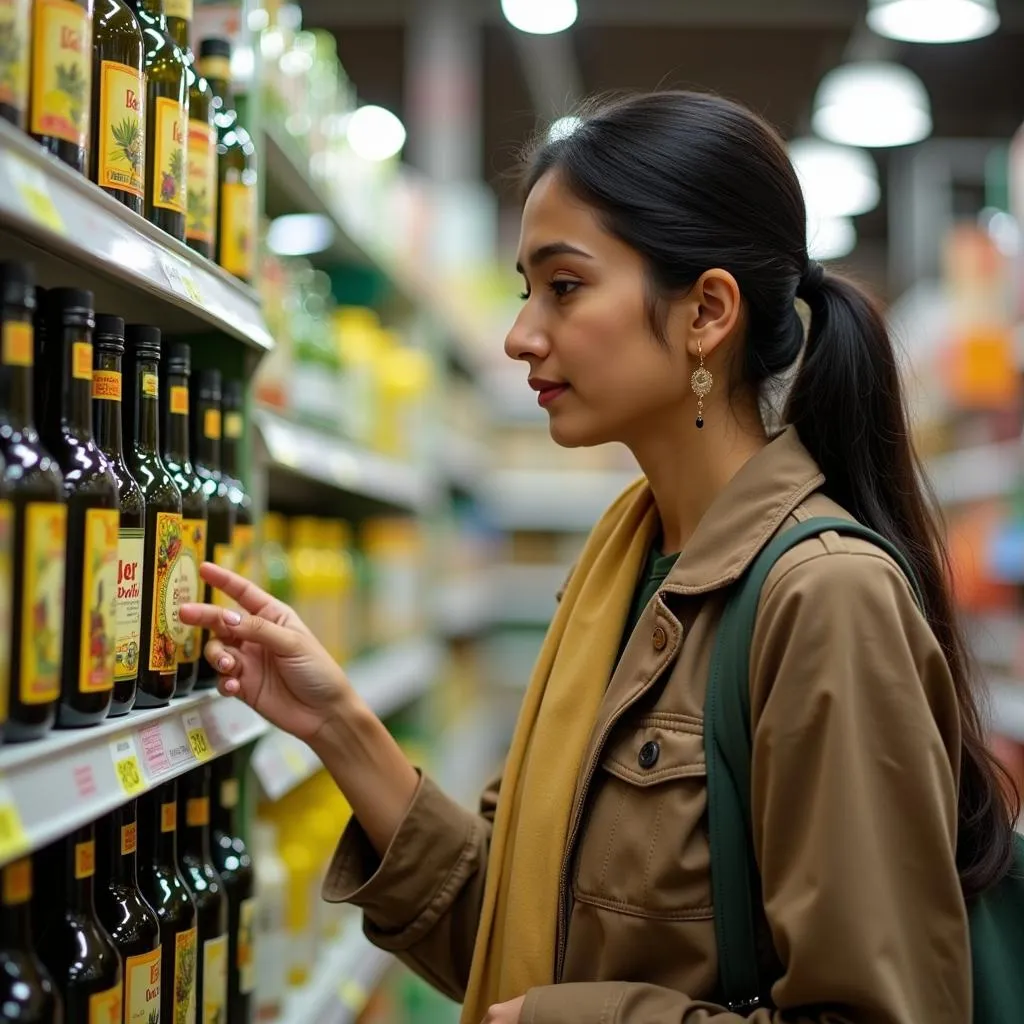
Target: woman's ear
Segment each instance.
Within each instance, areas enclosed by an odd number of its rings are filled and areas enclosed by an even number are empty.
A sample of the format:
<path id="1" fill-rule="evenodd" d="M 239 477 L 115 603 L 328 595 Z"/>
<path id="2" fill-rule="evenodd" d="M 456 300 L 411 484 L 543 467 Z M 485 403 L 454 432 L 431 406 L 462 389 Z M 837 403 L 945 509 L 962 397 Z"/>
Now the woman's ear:
<path id="1" fill-rule="evenodd" d="M 732 274 L 720 268 L 715 268 L 704 272 L 687 295 L 690 317 L 687 348 L 692 357 L 697 355 L 697 337 L 701 339 L 701 348 L 705 358 L 711 355 L 734 331 L 740 319 L 742 308 L 742 302 L 738 284 Z"/>

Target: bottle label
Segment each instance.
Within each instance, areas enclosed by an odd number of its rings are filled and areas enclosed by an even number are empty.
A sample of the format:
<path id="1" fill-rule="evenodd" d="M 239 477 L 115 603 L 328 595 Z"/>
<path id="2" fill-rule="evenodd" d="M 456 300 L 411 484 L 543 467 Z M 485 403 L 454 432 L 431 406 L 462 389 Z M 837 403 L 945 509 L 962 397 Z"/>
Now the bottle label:
<path id="1" fill-rule="evenodd" d="M 144 194 L 145 127 L 144 117 L 146 85 L 142 69 L 104 59 L 101 63 L 100 80 L 100 138 L 92 143 L 99 147 L 97 183 L 103 187 L 122 190 L 142 198 Z"/>
<path id="2" fill-rule="evenodd" d="M 182 214 L 186 212 L 187 130 L 187 107 L 176 99 L 158 96 L 155 100 L 155 110 L 149 113 L 156 118 L 152 159 L 153 188 L 152 193 L 154 206 Z"/>
<path id="3" fill-rule="evenodd" d="M 221 437 L 221 413 L 219 409 L 215 408 L 208 408 L 204 411 L 203 424 L 203 431 L 206 438 L 213 440 L 219 440 Z"/>
<path id="4" fill-rule="evenodd" d="M 160 946 L 148 953 L 128 957 L 124 964 L 125 991 L 124 1004 L 124 1024 L 149 1024 L 160 1019 L 161 963 L 161 951 Z"/>
<path id="5" fill-rule="evenodd" d="M 248 579 L 253 579 L 255 554 L 255 530 L 253 526 L 237 524 L 233 532 L 234 571 Z"/>
<path id="6" fill-rule="evenodd" d="M 210 56 L 201 58 L 200 65 L 200 74 L 210 80 L 227 82 L 231 81 L 230 58 L 223 56 Z"/>
<path id="7" fill-rule="evenodd" d="M 33 367 L 33 325 L 28 322 L 11 320 L 3 322 L 2 335 L 2 362 L 8 366 Z"/>
<path id="8" fill-rule="evenodd" d="M 11 633 L 14 595 L 13 590 L 13 555 L 14 509 L 10 501 L 0 500 L 0 723 L 6 721 L 8 714 L 10 672 Z"/>
<path id="9" fill-rule="evenodd" d="M 208 123 L 198 119 L 190 119 L 189 124 L 186 238 L 213 245 L 216 220 L 217 180 L 217 139 L 215 129 Z"/>
<path id="10" fill-rule="evenodd" d="M 224 436 L 229 439 L 240 439 L 242 436 L 244 423 L 242 413 L 235 411 L 224 414 L 223 426 Z"/>
<path id="11" fill-rule="evenodd" d="M 200 585 L 199 568 L 206 555 L 206 541 L 207 521 L 200 519 L 183 519 L 182 572 L 187 579 L 189 589 L 184 601 L 197 603 L 200 599 Z M 188 627 L 185 639 L 179 649 L 179 664 L 191 664 L 198 660 L 201 652 L 202 627 Z"/>
<path id="12" fill-rule="evenodd" d="M 150 372 L 143 372 L 142 377 L 142 394 L 147 397 L 154 398 L 159 398 L 159 379 L 157 374 Z"/>
<path id="13" fill-rule="evenodd" d="M 196 955 L 197 935 L 196 928 L 177 933 L 175 941 L 174 1000 L 173 1024 L 196 1024 Z"/>
<path id="14" fill-rule="evenodd" d="M 166 17 L 171 18 L 171 17 L 189 21 L 193 19 L 193 0 L 164 0 L 164 9 Z"/>
<path id="15" fill-rule="evenodd" d="M 19 694 L 22 702 L 31 705 L 50 703 L 58 698 L 60 690 L 60 669 L 63 627 L 67 511 L 66 506 L 56 503 L 30 503 L 25 508 L 24 583 L 22 598 L 22 625 L 20 643 L 20 667 Z"/>
<path id="16" fill-rule="evenodd" d="M 137 823 L 133 822 L 120 827 L 120 848 L 122 856 L 126 856 L 137 852 Z"/>
<path id="17" fill-rule="evenodd" d="M 92 878 L 95 872 L 95 843 L 92 839 L 84 842 L 76 843 L 74 852 L 75 858 L 75 878 L 79 880 Z"/>
<path id="18" fill-rule="evenodd" d="M 101 370 L 95 369 L 92 374 L 92 399 L 120 402 L 122 398 L 122 375 L 119 371 Z"/>
<path id="19" fill-rule="evenodd" d="M 173 802 L 161 803 L 161 832 L 169 832 L 176 831 L 177 821 L 177 804 Z"/>
<path id="20" fill-rule="evenodd" d="M 225 270 L 245 280 L 252 279 L 254 268 L 254 240 L 256 216 L 256 191 L 254 185 L 241 182 L 224 182 L 221 189 L 221 213 L 219 229 L 220 249 L 220 263 Z"/>
<path id="21" fill-rule="evenodd" d="M 30 0 L 0 0 L 0 37 L 4 42 L 0 49 L 0 104 L 9 106 L 24 114 L 28 105 Z"/>
<path id="22" fill-rule="evenodd" d="M 239 991 L 243 994 L 248 994 L 254 991 L 256 978 L 254 948 L 254 934 L 256 899 L 251 897 L 241 901 L 239 905 L 239 918 L 237 942 L 237 966 L 239 978 Z"/>
<path id="23" fill-rule="evenodd" d="M 169 408 L 171 413 L 177 415 L 188 415 L 189 411 L 189 391 L 187 386 L 179 385 L 172 385 L 170 388 L 169 401 Z"/>
<path id="24" fill-rule="evenodd" d="M 209 797 L 197 797 L 186 800 L 186 822 L 189 827 L 203 827 L 209 824 Z"/>
<path id="25" fill-rule="evenodd" d="M 122 1016 L 122 987 L 120 981 L 116 986 L 103 992 L 93 994 L 89 999 L 88 1024 L 121 1024 Z"/>
<path id="26" fill-rule="evenodd" d="M 228 939 L 227 934 L 205 941 L 203 955 L 204 980 L 203 989 L 202 1024 L 221 1024 L 226 1020 L 227 1012 L 228 977 Z"/>
<path id="27" fill-rule="evenodd" d="M 114 678 L 118 682 L 137 678 L 139 670 L 141 643 L 143 604 L 142 597 L 142 576 L 145 550 L 144 529 L 124 527 L 119 530 L 118 549 L 118 574 L 116 620 L 115 665 Z"/>
<path id="28" fill-rule="evenodd" d="M 155 575 L 152 601 L 149 664 L 150 671 L 164 672 L 173 671 L 177 666 L 179 645 L 186 641 L 190 628 L 181 623 L 179 611 L 189 592 L 188 568 L 183 567 L 182 519 L 179 513 L 157 513 L 154 546 Z"/>
<path id="29" fill-rule="evenodd" d="M 93 371 L 93 347 L 91 343 L 86 341 L 75 341 L 72 348 L 72 376 L 76 379 L 92 381 Z"/>
<path id="30" fill-rule="evenodd" d="M 83 576 L 83 594 L 79 665 L 79 691 L 85 693 L 105 692 L 113 687 L 115 665 L 119 547 L 119 512 L 115 509 L 88 509 L 86 513 Z"/>
<path id="31" fill-rule="evenodd" d="M 231 571 L 235 571 L 235 551 L 231 544 L 221 543 L 214 545 L 212 560 L 219 566 Z M 234 607 L 234 601 L 219 589 L 212 589 L 212 602 L 215 606 L 227 608 Z"/>
<path id="32" fill-rule="evenodd" d="M 87 148 L 91 103 L 92 46 L 92 27 L 89 9 L 71 0 L 36 0 L 33 45 L 31 121 L 30 129 L 33 134 L 57 138 L 83 149 Z"/>
<path id="33" fill-rule="evenodd" d="M 220 804 L 223 809 L 231 810 L 237 807 L 239 799 L 239 783 L 237 778 L 229 778 L 222 781 L 220 787 Z"/>
<path id="34" fill-rule="evenodd" d="M 4 905 L 9 906 L 21 905 L 28 902 L 32 895 L 32 872 L 31 859 L 27 857 L 4 866 L 2 876 L 2 900 Z"/>

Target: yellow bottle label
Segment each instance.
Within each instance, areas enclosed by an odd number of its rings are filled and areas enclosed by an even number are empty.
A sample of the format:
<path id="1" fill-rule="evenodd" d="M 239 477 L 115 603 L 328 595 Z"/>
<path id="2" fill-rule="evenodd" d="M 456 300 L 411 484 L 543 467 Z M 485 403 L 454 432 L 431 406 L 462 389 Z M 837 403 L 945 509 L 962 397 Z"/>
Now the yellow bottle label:
<path id="1" fill-rule="evenodd" d="M 221 438 L 221 413 L 219 409 L 215 408 L 208 408 L 204 412 L 203 425 L 204 436 L 209 439 L 218 440 Z"/>
<path id="2" fill-rule="evenodd" d="M 13 583 L 14 553 L 14 507 L 9 501 L 0 500 L 0 723 L 6 721 L 8 714 L 10 676 L 11 632 L 14 603 Z"/>
<path id="3" fill-rule="evenodd" d="M 88 509 L 86 513 L 83 576 L 83 591 L 79 667 L 79 691 L 85 693 L 105 692 L 113 687 L 115 663 L 119 550 L 119 512 L 115 509 Z"/>
<path id="4" fill-rule="evenodd" d="M 233 532 L 234 571 L 246 578 L 252 580 L 255 569 L 255 528 L 250 525 L 237 524 Z"/>
<path id="5" fill-rule="evenodd" d="M 214 545 L 212 560 L 219 566 L 233 572 L 236 568 L 234 556 L 235 552 L 231 544 L 222 543 Z M 221 591 L 214 588 L 212 592 L 212 602 L 215 606 L 229 608 L 234 606 L 234 601 Z"/>
<path id="6" fill-rule="evenodd" d="M 176 831 L 177 819 L 177 804 L 173 802 L 161 803 L 161 832 L 167 832 Z"/>
<path id="7" fill-rule="evenodd" d="M 230 59 L 224 56 L 207 56 L 200 59 L 200 74 L 208 79 L 227 82 L 231 80 Z"/>
<path id="8" fill-rule="evenodd" d="M 190 630 L 180 620 L 179 609 L 189 591 L 188 567 L 183 564 L 182 518 L 179 513 L 157 513 L 155 533 L 153 540 L 155 569 L 151 614 L 151 626 L 149 660 L 149 671 L 166 672 L 173 671 L 177 666 L 179 646 L 185 641 Z"/>
<path id="9" fill-rule="evenodd" d="M 189 827 L 203 827 L 208 825 L 210 816 L 209 811 L 209 797 L 197 797 L 186 800 L 186 822 Z"/>
<path id="10" fill-rule="evenodd" d="M 227 1015 L 228 973 L 228 939 L 227 934 L 205 941 L 203 952 L 203 966 L 204 980 L 203 989 L 202 1024 L 222 1024 Z"/>
<path id="11" fill-rule="evenodd" d="M 67 511 L 65 505 L 54 503 L 30 503 L 25 508 L 24 577 L 20 647 L 20 667 L 19 694 L 22 702 L 30 705 L 50 703 L 56 700 L 60 691 L 60 669 L 62 644 Z"/>
<path id="12" fill-rule="evenodd" d="M 255 969 L 254 936 L 256 901 L 254 897 L 240 901 L 237 949 L 237 967 L 239 974 L 239 989 L 242 994 L 249 994 L 255 990 Z"/>
<path id="13" fill-rule="evenodd" d="M 177 415 L 188 415 L 189 409 L 189 391 L 187 386 L 179 385 L 174 385 L 170 387 L 169 401 L 169 408 L 171 413 Z"/>
<path id="14" fill-rule="evenodd" d="M 242 413 L 235 411 L 224 413 L 223 428 L 224 437 L 231 439 L 240 439 L 242 436 L 244 423 Z"/>
<path id="15" fill-rule="evenodd" d="M 167 97 L 155 97 L 155 110 L 148 112 L 156 121 L 152 159 L 153 192 L 153 206 L 182 214 L 186 212 L 187 134 L 188 129 L 186 104 Z"/>
<path id="16" fill-rule="evenodd" d="M 122 375 L 119 371 L 99 370 L 94 370 L 92 380 L 92 399 L 121 402 L 122 398 Z"/>
<path id="17" fill-rule="evenodd" d="M 149 1024 L 160 1019 L 161 965 L 161 950 L 159 946 L 150 952 L 128 957 L 124 964 L 125 991 L 124 996 L 124 1024 Z"/>
<path id="18" fill-rule="evenodd" d="M 137 852 L 137 822 L 132 822 L 121 827 L 120 834 L 120 848 L 122 856 L 126 856 Z"/>
<path id="19" fill-rule="evenodd" d="M 175 941 L 174 1000 L 173 1020 L 170 1024 L 196 1024 L 196 955 L 197 935 L 196 928 L 177 933 Z"/>
<path id="20" fill-rule="evenodd" d="M 143 607 L 142 594 L 142 582 L 145 545 L 143 528 L 124 527 L 119 530 L 118 551 L 118 574 L 116 620 L 115 665 L 114 675 L 117 682 L 137 678 L 140 662 Z"/>
<path id="21" fill-rule="evenodd" d="M 193 17 L 193 0 L 164 0 L 164 9 L 166 17 L 171 18 L 177 18 L 188 21 L 191 21 Z"/>
<path id="22" fill-rule="evenodd" d="M 224 182 L 221 188 L 221 211 L 219 227 L 220 253 L 220 263 L 228 272 L 247 280 L 252 278 L 254 270 L 255 247 L 254 243 L 256 216 L 256 190 L 254 185 L 241 182 Z"/>
<path id="23" fill-rule="evenodd" d="M 188 595 L 185 600 L 189 602 L 198 602 L 201 596 L 200 587 L 199 567 L 206 557 L 206 541 L 207 521 L 198 519 L 184 519 L 182 526 L 183 540 L 182 551 L 183 573 L 187 578 L 189 588 Z M 191 664 L 197 661 L 201 654 L 202 632 L 201 627 L 188 628 L 186 637 L 179 649 L 179 663 Z"/>
<path id="24" fill-rule="evenodd" d="M 9 366 L 33 367 L 33 327 L 30 322 L 16 321 L 4 321 L 2 331 L 2 362 Z"/>
<path id="25" fill-rule="evenodd" d="M 122 988 L 120 981 L 115 987 L 100 993 L 93 994 L 89 999 L 88 1024 L 121 1024 L 123 1007 L 122 1000 Z"/>
<path id="26" fill-rule="evenodd" d="M 75 879 L 83 879 L 92 878 L 95 872 L 95 844 L 93 840 L 76 843 L 74 852 L 75 858 Z"/>
<path id="27" fill-rule="evenodd" d="M 144 194 L 145 169 L 145 100 L 146 88 L 143 70 L 112 61 L 102 61 L 100 72 L 100 138 L 92 142 L 97 147 L 97 183 L 103 187 L 122 190 L 142 198 Z"/>
<path id="28" fill-rule="evenodd" d="M 87 145 L 91 104 L 92 46 L 92 27 L 89 9 L 71 0 L 36 0 L 33 33 L 33 60 L 30 129 L 36 135 L 54 137 L 84 149 Z"/>
<path id="29" fill-rule="evenodd" d="M 30 0 L 0 0 L 0 40 L 5 41 L 0 48 L 0 103 L 12 107 L 23 114 L 28 108 Z"/>
<path id="30" fill-rule="evenodd" d="M 30 858 L 26 857 L 5 866 L 2 873 L 2 900 L 4 905 L 9 906 L 21 905 L 28 902 L 32 895 L 32 864 Z"/>
<path id="31" fill-rule="evenodd" d="M 76 379 L 92 381 L 93 371 L 93 347 L 91 343 L 86 341 L 74 341 L 72 348 L 72 375 Z"/>
<path id="32" fill-rule="evenodd" d="M 216 219 L 217 185 L 217 140 L 215 128 L 200 119 L 189 119 L 189 127 L 186 237 L 191 240 L 213 244 Z"/>
<path id="33" fill-rule="evenodd" d="M 239 781 L 235 778 L 229 778 L 222 781 L 220 785 L 220 793 L 219 798 L 221 807 L 228 810 L 233 809 L 238 805 L 239 797 Z"/>
<path id="34" fill-rule="evenodd" d="M 142 375 L 142 392 L 144 396 L 152 398 L 159 398 L 159 379 L 156 373 L 144 372 Z"/>

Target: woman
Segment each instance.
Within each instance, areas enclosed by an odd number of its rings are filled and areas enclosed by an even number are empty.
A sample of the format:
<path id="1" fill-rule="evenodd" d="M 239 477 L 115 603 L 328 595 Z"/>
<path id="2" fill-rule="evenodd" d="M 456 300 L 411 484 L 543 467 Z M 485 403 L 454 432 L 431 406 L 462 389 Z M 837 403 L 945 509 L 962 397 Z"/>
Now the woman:
<path id="1" fill-rule="evenodd" d="M 525 362 L 556 442 L 571 447 L 618 441 L 630 447 L 645 474 L 601 518 L 567 584 L 526 696 L 502 780 L 485 793 L 479 815 L 462 810 L 415 771 L 294 612 L 223 569 L 205 566 L 204 577 L 238 601 L 246 615 L 191 605 L 182 617 L 216 631 L 206 653 L 222 675 L 221 688 L 312 745 L 355 809 L 324 886 L 326 898 L 362 906 L 367 934 L 464 1006 L 463 1024 L 680 1024 L 787 1021 L 964 1024 L 972 1013 L 966 902 L 1003 876 L 1010 856 L 1011 818 L 985 746 L 949 591 L 940 534 L 922 493 L 892 345 L 878 311 L 857 287 L 808 261 L 802 193 L 778 136 L 749 111 L 713 96 L 668 92 L 617 101 L 596 110 L 570 136 L 542 145 L 529 166 L 519 257 L 525 303 L 506 340 L 507 355 Z M 709 658 L 726 591 L 775 533 L 822 513 L 857 518 L 903 549 L 925 594 L 923 614 L 896 564 L 876 546 L 832 533 L 800 544 L 777 563 L 762 592 L 751 657 L 754 837 L 764 908 L 764 973 L 775 980 L 762 1006 L 721 1006 L 709 874 L 702 716 Z M 764 417 L 781 377 L 795 368 L 780 434 L 769 438 Z M 799 295 L 811 312 L 807 338 L 794 300 Z"/>

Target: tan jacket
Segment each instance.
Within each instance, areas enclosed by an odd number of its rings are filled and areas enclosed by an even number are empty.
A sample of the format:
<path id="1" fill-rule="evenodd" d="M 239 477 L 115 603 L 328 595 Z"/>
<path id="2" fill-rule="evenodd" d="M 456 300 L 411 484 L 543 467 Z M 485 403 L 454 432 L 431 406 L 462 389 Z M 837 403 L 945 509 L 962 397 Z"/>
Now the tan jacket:
<path id="1" fill-rule="evenodd" d="M 960 731 L 955 691 L 940 649 L 895 564 L 875 546 L 832 533 L 801 543 L 776 565 L 762 593 L 751 658 L 755 845 L 776 965 L 772 995 L 778 1010 L 760 1009 L 745 1019 L 715 1003 L 718 971 L 711 896 L 702 720 L 706 677 L 725 587 L 736 580 L 774 533 L 810 516 L 843 514 L 819 489 L 824 478 L 791 429 L 751 460 L 717 498 L 633 632 L 608 688 L 577 783 L 571 845 L 564 859 L 557 984 L 528 992 L 521 1024 L 725 1024 L 738 1021 L 849 1024 L 968 1024 L 972 1012 L 967 918 L 955 868 Z M 325 883 L 325 898 L 361 906 L 367 935 L 457 1001 L 464 995 L 484 886 L 497 785 L 484 792 L 479 815 L 460 808 L 425 778 L 382 863 L 355 822 L 345 832 Z"/>

